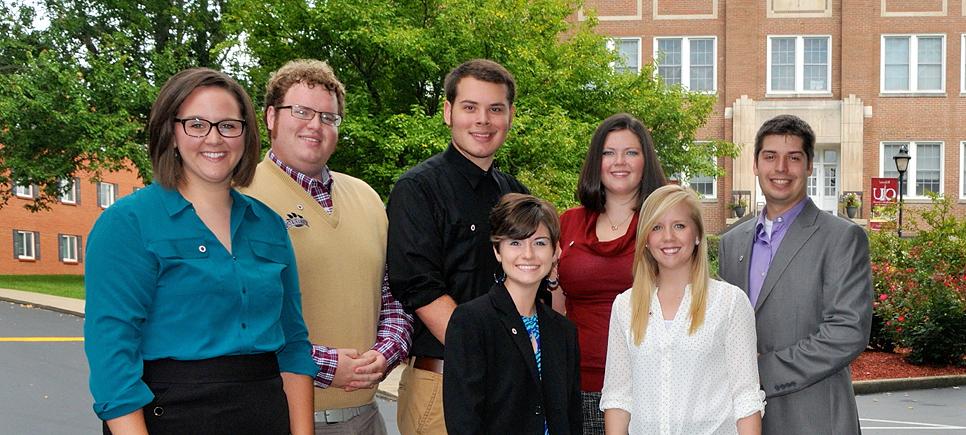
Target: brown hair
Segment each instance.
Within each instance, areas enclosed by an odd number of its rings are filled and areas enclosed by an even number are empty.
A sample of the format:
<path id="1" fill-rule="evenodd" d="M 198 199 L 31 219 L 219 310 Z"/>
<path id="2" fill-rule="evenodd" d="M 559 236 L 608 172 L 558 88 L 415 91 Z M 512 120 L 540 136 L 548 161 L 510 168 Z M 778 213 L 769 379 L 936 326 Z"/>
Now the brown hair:
<path id="1" fill-rule="evenodd" d="M 606 194 L 601 178 L 601 166 L 604 144 L 608 136 L 612 132 L 623 130 L 629 130 L 637 137 L 641 145 L 644 161 L 643 173 L 637 195 L 637 203 L 633 210 L 639 210 L 643 202 L 651 192 L 662 186 L 667 184 L 667 179 L 661 166 L 650 134 L 642 122 L 630 114 L 624 113 L 618 113 L 607 118 L 598 126 L 591 140 L 578 182 L 577 196 L 580 203 L 587 209 L 600 213 L 605 210 Z"/>
<path id="2" fill-rule="evenodd" d="M 171 76 L 162 87 L 151 109 L 148 125 L 148 149 L 151 160 L 154 180 L 163 186 L 170 188 L 177 187 L 184 179 L 182 162 L 174 147 L 175 128 L 181 128 L 174 120 L 184 101 L 195 89 L 208 86 L 222 88 L 234 96 L 240 108 L 242 119 L 245 123 L 244 132 L 244 149 L 242 157 L 232 172 L 232 183 L 236 186 L 247 186 L 253 179 L 256 166 L 260 158 L 260 142 L 254 109 L 251 99 L 244 89 L 227 74 L 207 68 L 190 68 Z"/>
<path id="3" fill-rule="evenodd" d="M 268 108 L 280 105 L 288 90 L 297 83 L 301 83 L 311 88 L 318 85 L 335 94 L 337 101 L 338 115 L 344 118 L 345 102 L 345 88 L 335 75 L 333 69 L 324 61 L 312 59 L 296 59 L 288 62 L 272 74 L 267 83 L 264 104 L 266 112 Z"/>
<path id="4" fill-rule="evenodd" d="M 783 114 L 770 119 L 761 126 L 756 135 L 754 153 L 756 163 L 762 148 L 764 138 L 769 135 L 792 136 L 796 136 L 802 139 L 803 143 L 803 150 L 807 157 L 807 163 L 812 163 L 814 156 L 814 148 L 816 140 L 815 134 L 811 127 L 802 119 L 793 115 Z"/>
<path id="5" fill-rule="evenodd" d="M 446 100 L 451 104 L 455 103 L 458 83 L 465 77 L 471 77 L 486 82 L 506 85 L 507 90 L 506 95 L 508 102 L 512 107 L 515 97 L 515 80 L 512 74 L 504 67 L 498 63 L 487 59 L 473 59 L 462 64 L 453 69 L 446 77 L 444 81 L 444 88 L 446 96 Z"/>
<path id="6" fill-rule="evenodd" d="M 651 254 L 646 245 L 649 231 L 657 220 L 671 209 L 682 203 L 688 206 L 690 218 L 695 226 L 699 243 L 692 252 L 691 265 L 691 288 L 692 298 L 688 313 L 691 320 L 688 331 L 689 335 L 693 335 L 704 322 L 707 303 L 707 293 L 710 276 L 708 260 L 708 248 L 698 195 L 691 189 L 673 184 L 656 189 L 643 204 L 638 225 L 633 270 L 634 281 L 631 291 L 631 332 L 635 345 L 640 345 L 646 333 L 649 314 L 652 310 L 650 304 L 652 295 L 658 283 L 659 269 L 657 261 Z"/>
<path id="7" fill-rule="evenodd" d="M 535 233 L 541 224 L 546 225 L 553 246 L 556 247 L 560 236 L 560 226 L 556 209 L 549 202 L 531 195 L 516 193 L 509 193 L 504 195 L 490 213 L 491 234 L 490 239 L 495 249 L 499 252 L 499 243 L 504 240 L 520 240 L 529 238 Z"/>

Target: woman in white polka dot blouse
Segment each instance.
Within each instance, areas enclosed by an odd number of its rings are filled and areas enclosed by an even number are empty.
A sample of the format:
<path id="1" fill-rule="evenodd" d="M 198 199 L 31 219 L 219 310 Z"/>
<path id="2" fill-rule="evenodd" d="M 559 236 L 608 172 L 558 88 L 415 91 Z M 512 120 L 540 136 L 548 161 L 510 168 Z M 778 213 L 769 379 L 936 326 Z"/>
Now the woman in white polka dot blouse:
<path id="1" fill-rule="evenodd" d="M 642 205 L 634 264 L 634 283 L 632 288 L 618 296 L 612 308 L 601 408 L 605 415 L 606 434 L 631 434 L 690 435 L 760 434 L 764 405 L 764 392 L 760 390 L 756 356 L 756 336 L 753 309 L 746 295 L 737 287 L 710 278 L 700 205 L 694 192 L 681 186 L 667 185 L 653 192 Z"/>

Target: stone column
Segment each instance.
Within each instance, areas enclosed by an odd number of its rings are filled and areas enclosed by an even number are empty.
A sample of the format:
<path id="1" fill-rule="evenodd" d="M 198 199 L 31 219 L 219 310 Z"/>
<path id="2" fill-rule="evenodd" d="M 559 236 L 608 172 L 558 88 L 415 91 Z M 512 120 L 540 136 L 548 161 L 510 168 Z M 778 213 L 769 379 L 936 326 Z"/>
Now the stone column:
<path id="1" fill-rule="evenodd" d="M 733 142 L 741 147 L 740 153 L 734 160 L 732 179 L 732 191 L 746 191 L 751 192 L 751 200 L 749 206 L 751 210 L 756 210 L 755 204 L 764 199 L 756 198 L 756 180 L 753 169 L 754 159 L 754 141 L 758 126 L 756 102 L 743 94 L 733 105 Z"/>
<path id="2" fill-rule="evenodd" d="M 841 192 L 847 192 L 854 191 L 859 192 L 863 191 L 863 167 L 864 109 L 861 99 L 852 94 L 842 100 L 841 117 L 841 147 L 840 160 Z"/>

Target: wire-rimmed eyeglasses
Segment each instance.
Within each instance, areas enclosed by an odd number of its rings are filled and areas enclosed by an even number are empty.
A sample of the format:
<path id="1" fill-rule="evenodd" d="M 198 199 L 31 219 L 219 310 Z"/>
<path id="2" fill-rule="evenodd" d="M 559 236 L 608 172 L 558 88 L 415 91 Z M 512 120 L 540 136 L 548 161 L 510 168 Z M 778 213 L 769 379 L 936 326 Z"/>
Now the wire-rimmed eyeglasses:
<path id="1" fill-rule="evenodd" d="M 341 116 L 335 113 L 319 111 L 306 107 L 298 105 L 289 105 L 285 106 L 279 106 L 275 108 L 279 110 L 284 109 L 290 109 L 291 114 L 294 118 L 311 121 L 318 113 L 320 120 L 320 122 L 337 127 L 341 124 L 342 120 Z"/>

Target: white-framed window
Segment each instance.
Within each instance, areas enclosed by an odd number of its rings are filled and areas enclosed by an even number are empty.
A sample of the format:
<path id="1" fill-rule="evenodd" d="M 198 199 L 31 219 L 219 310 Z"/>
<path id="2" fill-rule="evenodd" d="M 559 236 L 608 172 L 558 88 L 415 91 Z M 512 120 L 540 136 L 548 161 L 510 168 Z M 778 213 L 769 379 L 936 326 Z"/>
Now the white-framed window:
<path id="1" fill-rule="evenodd" d="M 893 158 L 902 146 L 908 147 L 908 153 L 911 157 L 900 188 L 905 198 L 926 198 L 926 192 L 943 193 L 943 164 L 944 158 L 943 141 L 927 141 L 897 142 L 890 141 L 880 143 L 880 173 L 882 177 L 899 178 Z"/>
<path id="2" fill-rule="evenodd" d="M 116 198 L 117 185 L 113 183 L 98 182 L 97 186 L 98 198 L 98 203 L 101 208 L 108 208 L 115 202 Z"/>
<path id="3" fill-rule="evenodd" d="M 961 93 L 966 94 L 966 33 L 962 34 L 961 49 L 962 50 L 960 58 L 961 62 L 960 69 L 961 73 L 961 77 L 960 81 L 961 85 Z M 964 4 L 964 10 L 966 10 L 966 4 Z"/>
<path id="4" fill-rule="evenodd" d="M 18 230 L 14 229 L 13 232 L 13 249 L 14 258 L 20 260 L 37 260 L 40 258 L 39 239 L 39 233 L 30 231 Z"/>
<path id="5" fill-rule="evenodd" d="M 64 234 L 59 234 L 59 245 L 60 261 L 67 263 L 79 263 L 80 242 L 81 236 Z"/>
<path id="6" fill-rule="evenodd" d="M 767 45 L 767 93 L 809 93 L 826 94 L 831 92 L 831 36 L 822 35 L 796 36 L 768 36 Z"/>
<path id="7" fill-rule="evenodd" d="M 637 74 L 640 70 L 641 54 L 640 44 L 642 38 L 633 37 L 629 38 L 615 38 L 608 40 L 607 45 L 609 49 L 617 51 L 622 62 L 612 64 L 611 67 L 617 72 L 624 72 Z"/>
<path id="8" fill-rule="evenodd" d="M 14 192 L 15 196 L 22 198 L 32 199 L 36 197 L 37 190 L 34 185 L 24 185 L 16 184 L 14 187 Z"/>
<path id="9" fill-rule="evenodd" d="M 79 203 L 79 178 L 68 178 L 60 181 L 60 186 L 61 192 L 60 201 L 65 204 L 75 204 Z"/>
<path id="10" fill-rule="evenodd" d="M 716 37 L 659 37 L 654 39 L 654 57 L 658 63 L 657 73 L 668 85 L 679 84 L 693 91 L 707 92 L 712 93 L 716 91 Z"/>
<path id="11" fill-rule="evenodd" d="M 960 146 L 960 198 L 966 199 L 966 141 L 961 141 Z"/>
<path id="12" fill-rule="evenodd" d="M 937 34 L 935 35 L 885 35 L 881 36 L 881 93 L 906 93 L 910 92 L 935 93 L 945 92 L 945 35 Z"/>

